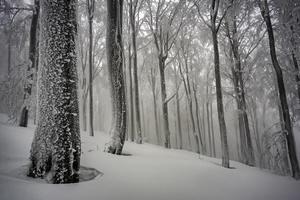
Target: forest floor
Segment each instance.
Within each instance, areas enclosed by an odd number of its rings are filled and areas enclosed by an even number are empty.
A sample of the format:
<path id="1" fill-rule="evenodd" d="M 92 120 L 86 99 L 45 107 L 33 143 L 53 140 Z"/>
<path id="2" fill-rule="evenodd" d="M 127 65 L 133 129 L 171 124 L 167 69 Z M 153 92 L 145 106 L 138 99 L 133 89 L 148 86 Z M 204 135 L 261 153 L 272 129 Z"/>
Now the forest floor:
<path id="1" fill-rule="evenodd" d="M 104 144 L 109 140 L 106 134 L 97 132 L 95 137 L 86 136 L 82 132 L 82 145 L 83 149 L 82 160 L 82 165 L 95 168 L 101 172 L 94 180 L 72 184 L 59 185 L 47 184 L 41 180 L 25 177 L 25 167 L 28 162 L 30 147 L 33 136 L 34 127 L 27 128 L 13 127 L 6 124 L 0 123 L 0 200 L 95 200 L 194 200 L 300 200 L 300 181 L 296 181 L 289 177 L 279 176 L 253 167 L 249 167 L 234 161 L 231 162 L 232 169 L 226 169 L 220 166 L 221 160 L 198 155 L 192 152 L 177 150 L 169 150 L 148 143 L 140 145 L 127 141 L 124 148 L 124 155 L 119 156 L 103 153 Z"/>

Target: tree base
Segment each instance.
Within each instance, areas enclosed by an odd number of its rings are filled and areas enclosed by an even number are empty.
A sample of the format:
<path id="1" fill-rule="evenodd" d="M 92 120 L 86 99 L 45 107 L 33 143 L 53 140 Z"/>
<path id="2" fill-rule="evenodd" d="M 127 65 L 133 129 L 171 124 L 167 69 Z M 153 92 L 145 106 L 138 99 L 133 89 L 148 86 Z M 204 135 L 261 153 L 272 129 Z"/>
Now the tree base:
<path id="1" fill-rule="evenodd" d="M 111 140 L 113 141 L 111 141 L 105 145 L 104 153 L 105 152 L 113 154 L 120 155 L 122 154 L 122 150 L 123 146 L 120 142 L 113 139 Z"/>

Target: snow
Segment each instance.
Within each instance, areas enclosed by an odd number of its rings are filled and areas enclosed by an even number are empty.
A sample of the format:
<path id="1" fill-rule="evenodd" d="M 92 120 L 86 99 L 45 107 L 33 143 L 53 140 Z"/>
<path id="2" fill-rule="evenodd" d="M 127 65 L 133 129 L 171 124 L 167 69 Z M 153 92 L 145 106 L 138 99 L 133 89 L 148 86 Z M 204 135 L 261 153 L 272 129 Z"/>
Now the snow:
<path id="1" fill-rule="evenodd" d="M 27 128 L 13 127 L 0 122 L 0 200 L 51 200 L 55 199 L 68 200 L 84 199 L 89 200 L 158 200 L 215 200 L 219 199 L 226 200 L 277 200 L 300 200 L 300 182 L 288 177 L 278 176 L 262 170 L 231 161 L 232 169 L 226 169 L 220 166 L 221 160 L 200 156 L 191 152 L 176 150 L 170 150 L 150 144 L 138 144 L 126 142 L 124 148 L 124 155 L 120 156 L 104 153 L 103 148 L 109 138 L 105 133 L 95 132 L 96 137 L 91 137 L 86 133 L 82 131 L 82 165 L 95 168 L 101 172 L 94 180 L 72 184 L 59 185 L 47 184 L 43 180 L 29 178 L 23 175 L 28 163 L 29 152 L 34 130 L 33 126 Z"/>

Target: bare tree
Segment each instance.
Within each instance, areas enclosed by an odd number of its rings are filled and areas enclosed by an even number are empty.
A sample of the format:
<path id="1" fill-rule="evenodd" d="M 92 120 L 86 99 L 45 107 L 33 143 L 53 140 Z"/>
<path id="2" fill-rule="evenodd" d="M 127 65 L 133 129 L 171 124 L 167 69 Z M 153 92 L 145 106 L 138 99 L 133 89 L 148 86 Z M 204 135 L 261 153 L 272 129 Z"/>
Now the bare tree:
<path id="1" fill-rule="evenodd" d="M 218 21 L 218 14 L 220 2 L 220 0 L 211 0 L 210 9 L 210 23 L 207 22 L 202 15 L 200 11 L 200 7 L 199 2 L 195 2 L 195 4 L 198 10 L 198 13 L 201 18 L 206 25 L 210 28 L 212 36 L 214 53 L 214 61 L 215 75 L 216 89 L 217 105 L 219 124 L 221 138 L 222 158 L 222 166 L 228 168 L 229 168 L 229 154 L 227 138 L 227 132 L 225 120 L 224 115 L 223 101 L 222 92 L 221 78 L 220 69 L 220 63 L 218 41 L 218 34 L 222 21 L 224 18 L 226 14 L 227 8 L 222 15 L 222 16 Z"/>
<path id="2" fill-rule="evenodd" d="M 300 178 L 300 171 L 298 162 L 294 137 L 289 111 L 286 95 L 285 86 L 283 77 L 282 70 L 278 62 L 276 52 L 275 42 L 272 24 L 270 14 L 268 2 L 267 0 L 259 0 L 258 2 L 261 12 L 261 14 L 265 22 L 269 39 L 270 54 L 273 66 L 276 74 L 280 104 L 282 110 L 283 120 L 284 124 L 283 125 L 286 138 L 287 141 L 288 153 L 291 166 L 292 177 L 296 178 L 296 179 Z"/>
<path id="3" fill-rule="evenodd" d="M 109 153 L 116 154 L 121 154 L 123 147 L 125 139 L 126 129 L 127 124 L 126 117 L 126 106 L 125 85 L 123 75 L 123 54 L 122 31 L 122 16 L 123 0 L 107 0 L 107 30 L 106 37 L 107 57 L 108 69 L 110 85 L 112 104 L 112 112 L 113 112 L 111 128 L 110 133 L 111 137 L 110 142 L 106 144 L 105 151 Z"/>
<path id="4" fill-rule="evenodd" d="M 160 76 L 161 96 L 163 123 L 165 138 L 164 146 L 167 148 L 170 148 L 170 135 L 168 115 L 168 102 L 173 98 L 167 98 L 166 86 L 165 73 L 166 65 L 166 61 L 169 56 L 169 52 L 173 46 L 177 37 L 179 31 L 183 23 L 183 17 L 180 17 L 180 21 L 179 24 L 175 24 L 175 19 L 178 14 L 180 14 L 180 9 L 183 3 L 181 0 L 175 4 L 170 1 L 164 1 L 154 2 L 150 0 L 147 0 L 148 8 L 148 17 L 147 22 L 154 40 L 154 43 L 157 51 L 159 72 Z M 156 9 L 155 11 L 152 9 Z"/>

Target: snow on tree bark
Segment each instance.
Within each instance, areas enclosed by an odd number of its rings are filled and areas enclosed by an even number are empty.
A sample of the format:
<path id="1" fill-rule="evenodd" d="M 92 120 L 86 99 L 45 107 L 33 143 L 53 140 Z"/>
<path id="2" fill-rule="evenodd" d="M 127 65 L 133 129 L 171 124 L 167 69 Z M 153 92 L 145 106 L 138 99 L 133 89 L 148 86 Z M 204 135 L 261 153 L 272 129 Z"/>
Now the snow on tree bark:
<path id="1" fill-rule="evenodd" d="M 283 122 L 284 122 L 283 126 L 285 134 L 288 150 L 288 154 L 290 162 L 291 167 L 292 177 L 299 179 L 300 177 L 300 170 L 298 161 L 296 148 L 293 131 L 290 117 L 286 94 L 282 70 L 278 62 L 276 52 L 275 42 L 272 24 L 270 14 L 268 2 L 267 0 L 260 0 L 259 5 L 261 12 L 261 14 L 265 22 L 267 29 L 269 40 L 270 55 L 274 69 L 276 74 L 280 104 L 282 110 Z"/>
<path id="2" fill-rule="evenodd" d="M 122 36 L 122 12 L 123 0 L 107 0 L 107 30 L 106 35 L 107 57 L 109 79 L 112 103 L 112 121 L 110 133 L 112 139 L 106 144 L 105 151 L 109 153 L 116 154 L 121 154 L 125 139 L 127 121 L 126 120 L 126 108 L 125 85 L 123 75 L 123 62 L 122 55 L 123 57 Z"/>
<path id="3" fill-rule="evenodd" d="M 31 148 L 30 155 L 31 164 L 28 172 L 28 176 L 35 177 L 47 177 L 48 182 L 57 183 L 70 183 L 79 181 L 80 157 L 81 149 L 78 108 L 77 87 L 76 48 L 75 42 L 77 33 L 77 18 L 76 14 L 77 0 L 70 1 L 60 0 L 53 1 L 51 0 L 43 0 L 41 3 L 41 37 L 40 45 L 41 47 L 40 68 L 38 76 L 38 103 L 39 115 L 38 122 Z"/>

